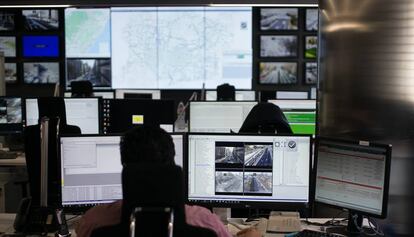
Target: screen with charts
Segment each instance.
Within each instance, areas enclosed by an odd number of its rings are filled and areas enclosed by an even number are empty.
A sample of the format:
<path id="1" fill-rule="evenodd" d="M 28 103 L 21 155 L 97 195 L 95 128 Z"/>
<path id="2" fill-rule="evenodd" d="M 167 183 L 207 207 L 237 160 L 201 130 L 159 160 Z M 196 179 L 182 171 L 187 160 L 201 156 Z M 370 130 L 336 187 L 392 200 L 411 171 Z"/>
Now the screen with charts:
<path id="1" fill-rule="evenodd" d="M 61 150 L 60 155 L 61 162 L 62 206 L 86 206 L 107 203 L 122 199 L 122 188 L 121 177 L 122 167 L 120 159 L 120 136 L 78 136 L 62 137 L 60 141 Z M 176 153 L 175 160 L 175 164 L 182 167 L 183 161 L 184 139 L 182 134 L 172 134 L 174 144 Z"/>
<path id="2" fill-rule="evenodd" d="M 190 106 L 189 129 L 190 132 L 219 132 L 230 133 L 230 130 L 234 132 L 238 132 L 244 121 L 247 116 L 251 110 L 257 103 L 253 101 L 249 102 L 235 101 L 237 102 L 221 101 L 209 101 L 207 102 L 190 102 Z"/>
<path id="3" fill-rule="evenodd" d="M 255 91 L 243 90 L 236 90 L 235 93 L 235 100 L 238 101 L 255 101 L 256 99 Z M 207 90 L 206 93 L 206 101 L 217 101 L 217 91 L 213 90 Z"/>
<path id="4" fill-rule="evenodd" d="M 391 153 L 391 147 L 387 145 L 377 145 L 366 142 L 357 142 L 343 141 L 326 138 L 320 138 L 317 145 L 316 174 L 316 182 L 315 199 L 316 201 L 373 215 L 380 216 L 386 215 L 386 209 L 384 203 L 388 194 L 389 172 Z"/>
<path id="5" fill-rule="evenodd" d="M 292 100 L 269 100 L 269 102 L 274 104 L 278 106 L 282 111 L 287 119 L 290 126 L 294 134 L 311 134 L 316 135 L 316 100 Z"/>
<path id="6" fill-rule="evenodd" d="M 78 126 L 81 130 L 81 134 L 98 134 L 100 130 L 99 107 L 99 98 L 65 98 L 66 119 L 68 125 L 73 125 Z M 38 108 L 37 99 L 33 98 L 31 99 L 26 99 L 25 106 L 26 104 L 26 126 L 34 125 L 38 124 L 39 116 Z"/>
<path id="7" fill-rule="evenodd" d="M 229 83 L 240 89 L 251 89 L 252 67 L 252 7 L 140 7 L 138 8 L 111 8 L 112 72 L 112 88 L 162 89 L 202 88 L 204 82 L 205 88 L 212 89 L 223 83 Z"/>
<path id="8" fill-rule="evenodd" d="M 19 97 L 0 97 L 0 134 L 19 133 L 23 131 L 22 108 L 22 99 Z"/>
<path id="9" fill-rule="evenodd" d="M 291 203 L 298 203 L 305 204 L 309 202 L 310 176 L 310 160 L 311 140 L 310 136 L 300 135 L 283 136 L 269 135 L 205 134 L 190 134 L 188 136 L 188 198 L 190 202 L 198 203 L 225 204 L 248 204 L 252 205 L 266 203 L 270 204 Z"/>

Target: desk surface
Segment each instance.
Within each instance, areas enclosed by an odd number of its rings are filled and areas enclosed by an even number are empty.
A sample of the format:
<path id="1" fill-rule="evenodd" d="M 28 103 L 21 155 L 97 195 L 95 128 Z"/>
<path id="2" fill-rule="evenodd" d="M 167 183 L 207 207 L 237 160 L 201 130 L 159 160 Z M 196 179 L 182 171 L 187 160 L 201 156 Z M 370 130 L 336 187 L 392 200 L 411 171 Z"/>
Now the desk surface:
<path id="1" fill-rule="evenodd" d="M 24 153 L 20 155 L 15 159 L 0 159 L 0 166 L 26 166 L 26 162 Z"/>

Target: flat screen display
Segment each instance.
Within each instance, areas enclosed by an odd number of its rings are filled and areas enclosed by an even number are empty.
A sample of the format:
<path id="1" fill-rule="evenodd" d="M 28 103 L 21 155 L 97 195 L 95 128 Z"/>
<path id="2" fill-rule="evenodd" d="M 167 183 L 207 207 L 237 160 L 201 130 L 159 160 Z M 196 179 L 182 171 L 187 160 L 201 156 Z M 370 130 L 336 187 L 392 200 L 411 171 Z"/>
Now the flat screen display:
<path id="1" fill-rule="evenodd" d="M 111 8 L 112 69 L 113 88 L 158 89 L 165 89 L 202 88 L 204 82 L 204 87 L 212 89 L 223 83 L 229 83 L 240 89 L 251 89 L 252 67 L 252 9 L 248 7 L 144 7 L 140 8 Z"/>
<path id="2" fill-rule="evenodd" d="M 23 56 L 26 57 L 58 57 L 59 55 L 59 40 L 58 36 L 23 36 Z"/>

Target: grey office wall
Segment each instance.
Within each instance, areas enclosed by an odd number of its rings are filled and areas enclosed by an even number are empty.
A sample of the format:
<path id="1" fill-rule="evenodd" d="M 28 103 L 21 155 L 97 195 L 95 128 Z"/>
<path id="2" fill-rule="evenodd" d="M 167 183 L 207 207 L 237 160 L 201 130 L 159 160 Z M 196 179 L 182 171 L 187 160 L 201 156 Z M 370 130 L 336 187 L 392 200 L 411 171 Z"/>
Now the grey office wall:
<path id="1" fill-rule="evenodd" d="M 414 135 L 414 0 L 321 0 L 319 4 L 320 10 L 320 27 L 319 110 L 319 131 L 321 135 L 355 139 L 359 139 L 392 144 L 393 150 L 388 217 L 385 221 L 387 227 L 392 227 L 397 233 L 412 236 L 413 228 L 413 199 Z"/>

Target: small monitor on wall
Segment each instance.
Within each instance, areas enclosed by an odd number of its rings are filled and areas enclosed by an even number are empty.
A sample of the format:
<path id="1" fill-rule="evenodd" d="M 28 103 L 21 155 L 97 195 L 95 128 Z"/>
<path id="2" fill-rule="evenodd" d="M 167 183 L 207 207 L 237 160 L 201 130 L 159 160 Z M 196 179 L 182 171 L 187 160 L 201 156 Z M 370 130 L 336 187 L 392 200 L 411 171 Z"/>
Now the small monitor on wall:
<path id="1" fill-rule="evenodd" d="M 22 116 L 23 112 L 22 107 L 22 99 L 18 97 L 0 97 L 0 134 L 19 133 L 23 131 L 23 121 Z"/>
<path id="2" fill-rule="evenodd" d="M 34 36 L 23 36 L 23 57 L 59 57 L 59 37 L 56 35 L 43 35 L 41 36 L 38 35 Z"/>

